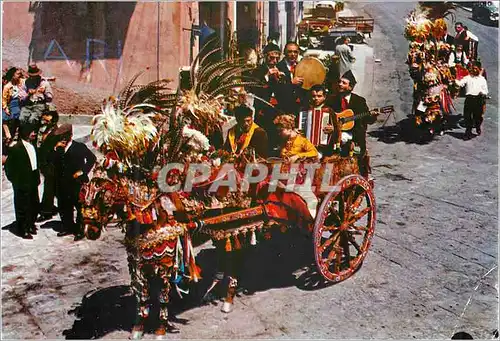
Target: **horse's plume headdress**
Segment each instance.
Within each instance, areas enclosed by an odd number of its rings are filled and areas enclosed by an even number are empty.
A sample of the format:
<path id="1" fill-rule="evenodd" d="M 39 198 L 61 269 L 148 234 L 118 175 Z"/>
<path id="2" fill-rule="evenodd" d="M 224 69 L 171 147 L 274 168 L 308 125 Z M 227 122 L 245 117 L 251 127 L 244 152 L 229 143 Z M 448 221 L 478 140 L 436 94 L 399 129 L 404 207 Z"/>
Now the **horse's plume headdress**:
<path id="1" fill-rule="evenodd" d="M 169 87 L 172 80 L 164 79 L 143 85 L 136 85 L 137 80 L 144 72 L 137 73 L 119 93 L 116 98 L 111 97 L 103 103 L 101 114 L 94 116 L 91 137 L 95 146 L 103 153 L 114 152 L 122 162 L 129 166 L 137 165 L 143 168 L 150 169 L 163 163 L 177 161 L 183 146 L 206 146 L 206 141 L 202 141 L 198 138 L 196 142 L 190 140 L 199 136 L 188 132 L 185 127 L 196 130 L 207 136 L 229 119 L 223 112 L 227 95 L 233 87 L 258 87 L 263 85 L 248 75 L 253 67 L 246 64 L 244 59 L 221 59 L 218 39 L 213 39 L 206 43 L 191 65 L 190 76 L 191 90 L 182 90 Z"/>
<path id="2" fill-rule="evenodd" d="M 454 11 L 457 6 L 450 2 L 420 2 L 418 7 L 409 14 L 406 19 L 407 24 L 405 28 L 405 36 L 409 41 L 423 42 L 431 38 L 441 39 L 445 36 L 447 29 L 445 18 L 449 16 L 454 20 Z"/>

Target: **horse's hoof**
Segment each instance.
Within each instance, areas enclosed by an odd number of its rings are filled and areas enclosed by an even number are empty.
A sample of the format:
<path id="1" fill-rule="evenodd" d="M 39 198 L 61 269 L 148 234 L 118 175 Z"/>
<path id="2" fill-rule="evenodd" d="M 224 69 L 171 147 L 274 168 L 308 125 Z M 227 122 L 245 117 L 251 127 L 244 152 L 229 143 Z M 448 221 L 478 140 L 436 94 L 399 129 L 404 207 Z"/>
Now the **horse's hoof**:
<path id="1" fill-rule="evenodd" d="M 233 304 L 228 302 L 224 302 L 222 307 L 221 310 L 222 312 L 226 313 L 230 313 L 232 310 L 232 306 Z"/>
<path id="2" fill-rule="evenodd" d="M 135 326 L 134 329 L 133 329 L 129 339 L 134 340 L 138 340 L 142 338 L 143 334 L 143 329 L 135 329 Z"/>
<path id="3" fill-rule="evenodd" d="M 161 325 L 155 331 L 154 335 L 156 340 L 162 340 L 166 334 L 166 330 L 165 326 Z"/>

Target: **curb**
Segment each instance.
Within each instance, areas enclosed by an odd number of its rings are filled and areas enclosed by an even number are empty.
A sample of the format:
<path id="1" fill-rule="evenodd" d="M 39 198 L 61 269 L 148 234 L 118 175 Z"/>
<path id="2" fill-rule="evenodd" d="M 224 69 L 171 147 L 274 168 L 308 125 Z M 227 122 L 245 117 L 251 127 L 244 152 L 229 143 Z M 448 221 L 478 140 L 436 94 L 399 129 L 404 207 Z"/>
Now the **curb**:
<path id="1" fill-rule="evenodd" d="M 456 7 L 458 7 L 468 12 L 472 12 L 472 8 L 467 7 L 459 5 Z"/>

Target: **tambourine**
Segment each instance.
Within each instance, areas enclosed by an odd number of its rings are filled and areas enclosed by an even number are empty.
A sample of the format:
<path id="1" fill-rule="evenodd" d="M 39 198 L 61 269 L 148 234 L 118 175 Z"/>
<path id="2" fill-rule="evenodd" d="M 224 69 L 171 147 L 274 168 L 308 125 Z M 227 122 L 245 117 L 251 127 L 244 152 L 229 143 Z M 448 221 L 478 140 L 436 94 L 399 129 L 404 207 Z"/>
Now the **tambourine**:
<path id="1" fill-rule="evenodd" d="M 312 86 L 317 85 L 323 83 L 326 77 L 326 69 L 322 62 L 318 59 L 310 56 L 306 56 L 299 62 L 295 68 L 294 77 L 300 77 L 304 79 L 302 86 L 303 89 L 309 90 Z"/>

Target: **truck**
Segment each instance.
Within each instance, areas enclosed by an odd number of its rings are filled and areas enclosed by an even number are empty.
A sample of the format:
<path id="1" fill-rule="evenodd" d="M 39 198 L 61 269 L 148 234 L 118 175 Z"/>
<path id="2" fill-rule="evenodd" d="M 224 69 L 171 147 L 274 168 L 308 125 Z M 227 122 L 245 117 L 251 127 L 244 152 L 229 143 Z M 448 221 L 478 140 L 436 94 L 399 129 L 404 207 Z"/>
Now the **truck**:
<path id="1" fill-rule="evenodd" d="M 337 18 L 336 27 L 350 27 L 354 29 L 358 32 L 364 34 L 368 34 L 370 38 L 373 31 L 374 25 L 374 18 L 366 18 L 362 16 L 341 16 Z"/>

